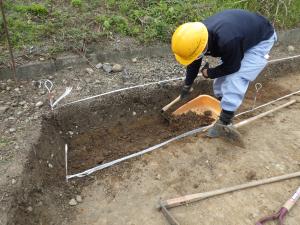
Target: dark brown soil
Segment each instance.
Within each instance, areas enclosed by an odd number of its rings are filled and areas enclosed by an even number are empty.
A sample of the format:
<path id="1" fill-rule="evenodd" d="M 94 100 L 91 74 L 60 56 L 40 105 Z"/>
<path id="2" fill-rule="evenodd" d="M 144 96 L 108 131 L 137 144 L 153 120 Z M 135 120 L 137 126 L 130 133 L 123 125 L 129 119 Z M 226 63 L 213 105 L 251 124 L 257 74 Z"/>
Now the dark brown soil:
<path id="1" fill-rule="evenodd" d="M 136 152 L 164 141 L 170 138 L 195 128 L 208 125 L 214 121 L 213 118 L 202 115 L 198 115 L 192 112 L 178 116 L 170 116 L 170 124 L 159 115 L 146 115 L 139 118 L 137 120 L 128 122 L 127 120 L 122 121 L 113 126 L 101 126 L 89 129 L 88 131 L 80 133 L 70 140 L 70 149 L 69 160 L 70 170 L 72 173 L 81 171 L 95 166 Z"/>
<path id="2" fill-rule="evenodd" d="M 170 121 L 170 125 L 173 130 L 179 130 L 177 131 L 183 130 L 186 128 L 194 129 L 195 128 L 202 126 L 206 126 L 212 123 L 215 120 L 210 116 L 212 116 L 212 112 L 210 111 L 205 111 L 203 115 L 199 115 L 193 112 L 189 111 L 188 113 L 178 116 L 173 116 Z"/>

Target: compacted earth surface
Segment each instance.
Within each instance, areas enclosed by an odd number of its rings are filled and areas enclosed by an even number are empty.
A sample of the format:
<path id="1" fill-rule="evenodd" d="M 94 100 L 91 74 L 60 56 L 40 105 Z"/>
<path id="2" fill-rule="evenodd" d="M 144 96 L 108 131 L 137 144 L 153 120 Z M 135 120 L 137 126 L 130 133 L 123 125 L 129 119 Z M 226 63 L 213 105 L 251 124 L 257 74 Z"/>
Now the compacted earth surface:
<path id="1" fill-rule="evenodd" d="M 150 153 L 92 174 L 83 178 L 75 178 L 65 181 L 65 146 L 68 145 L 68 174 L 74 174 L 133 153 L 162 142 L 185 132 L 212 122 L 208 112 L 200 117 L 191 114 L 167 120 L 160 112 L 161 107 L 177 97 L 180 90 L 181 81 L 176 81 L 151 87 L 144 87 L 131 90 L 126 94 L 109 95 L 63 106 L 68 102 L 124 87 L 183 76 L 185 69 L 177 65 L 171 56 L 164 57 L 148 57 L 120 60 L 121 69 L 108 73 L 101 68 L 97 70 L 88 66 L 83 68 L 70 67 L 37 80 L 20 80 L 16 86 L 11 79 L 0 81 L 0 133 L 0 224 L 70 224 L 74 225 L 91 224 L 126 224 L 130 225 L 149 224 L 168 224 L 156 207 L 159 200 L 231 186 L 255 180 L 299 171 L 300 167 L 300 123 L 299 102 L 254 122 L 239 129 L 246 147 L 240 148 L 221 139 L 209 139 L 200 134 L 173 142 Z M 170 210 L 181 224 L 254 224 L 258 219 L 275 211 L 290 197 L 300 184 L 299 178 L 274 184 L 267 185 L 217 197 Z M 284 75 L 267 79 L 257 96 L 257 105 L 266 102 L 300 89 L 300 73 L 289 73 Z M 73 87 L 72 92 L 52 112 L 48 105 L 48 94 L 43 85 L 45 79 L 51 80 L 54 85 L 53 93 L 56 98 L 69 86 Z M 240 111 L 246 110 L 252 107 L 255 87 L 251 85 Z M 298 204 L 287 216 L 287 224 L 297 225 L 300 217 Z M 287 99 L 236 119 L 236 122 L 272 108 L 288 101 Z M 201 89 L 195 90 L 194 97 L 199 93 L 211 93 L 211 84 L 202 80 Z M 290 98 L 300 100 L 299 94 Z"/>

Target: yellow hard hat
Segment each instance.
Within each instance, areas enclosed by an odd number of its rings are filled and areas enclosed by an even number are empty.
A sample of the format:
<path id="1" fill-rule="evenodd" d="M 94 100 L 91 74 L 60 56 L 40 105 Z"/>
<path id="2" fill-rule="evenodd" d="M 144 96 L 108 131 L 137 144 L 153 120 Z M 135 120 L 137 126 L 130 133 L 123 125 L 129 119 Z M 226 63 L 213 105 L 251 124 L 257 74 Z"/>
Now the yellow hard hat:
<path id="1" fill-rule="evenodd" d="M 208 41 L 208 31 L 206 27 L 203 23 L 199 22 L 190 22 L 181 25 L 177 28 L 172 37 L 172 43 L 171 41 L 172 50 L 174 54 L 176 59 L 180 64 L 184 65 L 188 65 L 195 61 L 205 49 Z"/>

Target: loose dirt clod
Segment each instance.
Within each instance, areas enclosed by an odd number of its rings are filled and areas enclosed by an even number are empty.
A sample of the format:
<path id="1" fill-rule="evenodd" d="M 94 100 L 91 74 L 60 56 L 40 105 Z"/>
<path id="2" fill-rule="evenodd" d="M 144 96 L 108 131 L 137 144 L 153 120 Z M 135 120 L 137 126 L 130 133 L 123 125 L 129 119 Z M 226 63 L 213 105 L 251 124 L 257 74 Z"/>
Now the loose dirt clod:
<path id="1" fill-rule="evenodd" d="M 200 115 L 199 115 L 194 112 L 190 111 L 187 113 L 183 114 L 179 116 L 175 116 L 171 117 L 170 124 L 171 122 L 171 127 L 175 130 L 180 130 L 187 127 L 191 128 L 195 128 L 203 126 L 206 126 L 212 123 L 215 120 L 210 116 L 212 116 L 212 112 L 210 111 L 205 111 L 204 114 Z"/>
<path id="2" fill-rule="evenodd" d="M 246 175 L 246 179 L 249 181 L 255 180 L 257 177 L 256 172 L 254 171 L 249 171 Z"/>

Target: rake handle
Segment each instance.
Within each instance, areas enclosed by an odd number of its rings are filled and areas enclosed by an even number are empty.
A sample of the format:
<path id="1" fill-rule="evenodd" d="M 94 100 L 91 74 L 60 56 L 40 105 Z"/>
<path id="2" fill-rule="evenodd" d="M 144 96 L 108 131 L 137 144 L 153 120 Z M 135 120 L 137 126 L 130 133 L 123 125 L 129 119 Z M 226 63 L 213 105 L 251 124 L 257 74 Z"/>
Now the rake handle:
<path id="1" fill-rule="evenodd" d="M 297 173 L 293 173 L 275 177 L 260 180 L 247 183 L 231 187 L 221 189 L 208 192 L 200 193 L 193 194 L 180 197 L 167 200 L 166 200 L 162 203 L 166 208 L 170 208 L 201 200 L 220 195 L 232 192 L 249 188 L 272 183 L 289 179 L 293 178 L 300 177 L 300 172 L 295 172 Z"/>
<path id="2" fill-rule="evenodd" d="M 300 187 L 299 187 L 292 197 L 285 203 L 283 207 L 287 209 L 289 212 L 292 208 L 296 203 L 299 200 L 300 196 Z"/>

